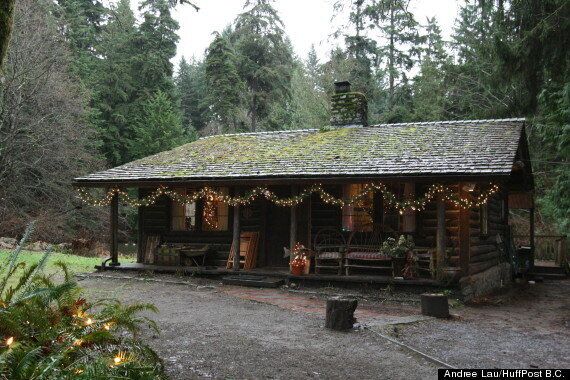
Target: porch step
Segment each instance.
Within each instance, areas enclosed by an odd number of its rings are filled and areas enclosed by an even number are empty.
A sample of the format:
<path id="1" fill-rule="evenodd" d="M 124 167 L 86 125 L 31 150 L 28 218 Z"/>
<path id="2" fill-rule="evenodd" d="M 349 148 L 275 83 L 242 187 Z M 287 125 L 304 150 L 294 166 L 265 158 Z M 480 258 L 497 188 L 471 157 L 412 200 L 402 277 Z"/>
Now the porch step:
<path id="1" fill-rule="evenodd" d="M 533 271 L 532 269 L 531 275 L 536 278 L 548 279 L 553 280 L 561 280 L 565 279 L 569 277 L 564 268 L 557 266 L 534 266 Z"/>
<path id="2" fill-rule="evenodd" d="M 272 288 L 276 288 L 284 284 L 284 280 L 282 279 L 264 276 L 256 275 L 230 275 L 222 278 L 222 283 L 228 285 L 233 285 L 264 288 L 265 287 Z"/>
<path id="3" fill-rule="evenodd" d="M 553 266 L 555 265 L 549 266 L 535 265 L 533 271 L 534 272 L 539 273 L 560 274 L 566 274 L 564 268 L 563 268 L 559 266 Z"/>

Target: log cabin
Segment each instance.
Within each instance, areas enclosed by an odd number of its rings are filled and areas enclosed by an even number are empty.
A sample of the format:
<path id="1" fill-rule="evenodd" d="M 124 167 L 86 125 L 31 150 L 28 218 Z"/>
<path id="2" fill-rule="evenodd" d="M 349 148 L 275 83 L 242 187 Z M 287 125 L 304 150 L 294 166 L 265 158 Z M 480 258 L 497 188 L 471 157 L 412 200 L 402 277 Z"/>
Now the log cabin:
<path id="1" fill-rule="evenodd" d="M 278 273 L 289 272 L 290 259 L 283 256 L 284 249 L 300 243 L 314 252 L 326 244 L 340 247 L 330 258 L 334 259 L 331 265 L 322 264 L 314 276 L 331 268 L 330 276 L 391 276 L 389 258 L 381 254 L 381 244 L 389 237 L 412 236 L 419 259 L 416 277 L 436 279 L 447 278 L 463 284 L 472 293 L 479 293 L 503 281 L 510 262 L 509 207 L 526 208 L 533 212 L 533 179 L 524 119 L 469 120 L 368 125 L 367 103 L 364 94 L 352 91 L 348 82 L 337 82 L 332 96 L 330 125 L 307 129 L 213 135 L 124 165 L 74 179 L 80 195 L 88 204 L 109 205 L 111 212 L 110 266 L 118 266 L 117 231 L 118 206 L 121 201 L 138 207 L 138 267 L 162 265 L 244 269 L 240 254 L 229 259 L 231 247 L 239 247 L 245 233 L 256 233 L 255 258 L 247 269 Z M 192 251 L 201 247 L 205 253 L 199 258 L 172 254 L 173 249 Z M 93 195 L 93 188 L 102 188 L 107 194 L 97 200 Z M 351 257 L 351 247 L 365 247 Z M 318 252 L 313 257 L 314 267 Z"/>

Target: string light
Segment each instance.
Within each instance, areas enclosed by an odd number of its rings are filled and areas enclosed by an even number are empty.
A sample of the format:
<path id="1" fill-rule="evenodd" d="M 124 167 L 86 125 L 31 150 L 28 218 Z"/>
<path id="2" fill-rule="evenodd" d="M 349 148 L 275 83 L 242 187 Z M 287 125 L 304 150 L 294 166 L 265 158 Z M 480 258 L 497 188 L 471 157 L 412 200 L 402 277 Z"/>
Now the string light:
<path id="1" fill-rule="evenodd" d="M 489 198 L 500 190 L 497 184 L 489 183 L 489 188 L 477 195 L 467 198 L 458 196 L 456 189 L 439 184 L 431 185 L 422 197 L 414 199 L 398 200 L 395 194 L 388 189 L 386 185 L 379 183 L 365 183 L 361 192 L 347 199 L 337 198 L 325 191 L 321 184 L 315 184 L 305 189 L 297 195 L 291 197 L 281 198 L 266 187 L 256 187 L 244 195 L 233 197 L 207 186 L 190 194 L 183 195 L 165 186 L 161 185 L 149 195 L 140 199 L 133 198 L 125 191 L 117 187 L 109 189 L 101 200 L 92 196 L 86 188 L 77 188 L 79 197 L 83 202 L 95 206 L 109 206 L 115 196 L 119 196 L 124 204 L 136 207 L 149 206 L 155 204 L 160 197 L 166 196 L 180 204 L 193 203 L 201 199 L 205 199 L 205 222 L 214 229 L 217 222 L 216 214 L 217 210 L 216 203 L 220 202 L 233 206 L 239 205 L 244 206 L 250 204 L 259 197 L 263 197 L 281 207 L 293 207 L 298 205 L 313 194 L 317 194 L 324 203 L 340 207 L 358 204 L 370 194 L 377 192 L 381 193 L 385 205 L 396 210 L 401 214 L 408 210 L 415 211 L 423 211 L 428 203 L 436 199 L 441 199 L 451 203 L 459 208 L 468 209 L 486 204 Z"/>
<path id="2" fill-rule="evenodd" d="M 111 364 L 111 368 L 114 364 L 114 366 L 119 366 L 117 365 L 123 364 L 131 360 L 132 358 L 130 355 L 125 352 L 121 351 L 119 351 L 115 357 L 113 359 L 113 364 Z"/>
<path id="3" fill-rule="evenodd" d="M 8 338 L 7 338 L 6 342 L 6 346 L 9 347 L 14 343 L 14 337 L 10 337 Z"/>

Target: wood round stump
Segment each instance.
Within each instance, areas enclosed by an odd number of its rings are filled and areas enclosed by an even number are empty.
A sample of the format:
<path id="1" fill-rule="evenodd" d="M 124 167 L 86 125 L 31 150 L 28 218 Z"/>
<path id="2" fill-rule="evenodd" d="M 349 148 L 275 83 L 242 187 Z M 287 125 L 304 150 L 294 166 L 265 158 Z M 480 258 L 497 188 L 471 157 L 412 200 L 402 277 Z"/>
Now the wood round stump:
<path id="1" fill-rule="evenodd" d="M 358 302 L 356 299 L 336 298 L 327 299 L 326 308 L 326 316 L 325 327 L 329 329 L 340 331 L 350 330 L 355 322 L 354 313 L 357 307 Z"/>
<path id="2" fill-rule="evenodd" d="M 439 294 L 425 293 L 421 295 L 421 311 L 423 315 L 431 316 L 439 318 L 449 318 L 449 307 L 447 295 Z"/>

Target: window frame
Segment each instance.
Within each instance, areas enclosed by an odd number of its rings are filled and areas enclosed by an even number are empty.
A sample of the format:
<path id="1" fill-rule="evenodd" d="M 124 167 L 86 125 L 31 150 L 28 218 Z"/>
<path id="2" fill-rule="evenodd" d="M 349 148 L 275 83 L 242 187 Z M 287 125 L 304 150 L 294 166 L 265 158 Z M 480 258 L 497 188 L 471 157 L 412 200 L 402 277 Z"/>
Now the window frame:
<path id="1" fill-rule="evenodd" d="M 205 226 L 203 213 L 204 211 L 204 199 L 198 199 L 195 203 L 195 229 L 175 229 L 173 221 L 174 217 L 173 210 L 178 204 L 175 200 L 171 199 L 170 202 L 170 211 L 169 215 L 170 225 L 170 232 L 187 233 L 193 233 L 197 232 L 202 233 L 226 233 L 230 231 L 231 225 L 230 217 L 231 217 L 232 208 L 227 205 L 227 215 L 225 215 L 227 219 L 225 225 L 225 229 L 219 230 L 206 229 Z M 197 190 L 191 187 L 181 187 L 177 189 L 184 189 L 186 195 Z M 215 190 L 219 191 L 219 189 L 224 188 L 229 192 L 229 187 L 219 187 Z M 184 213 L 184 219 L 186 216 Z M 185 213 L 185 206 L 184 211 Z"/>

